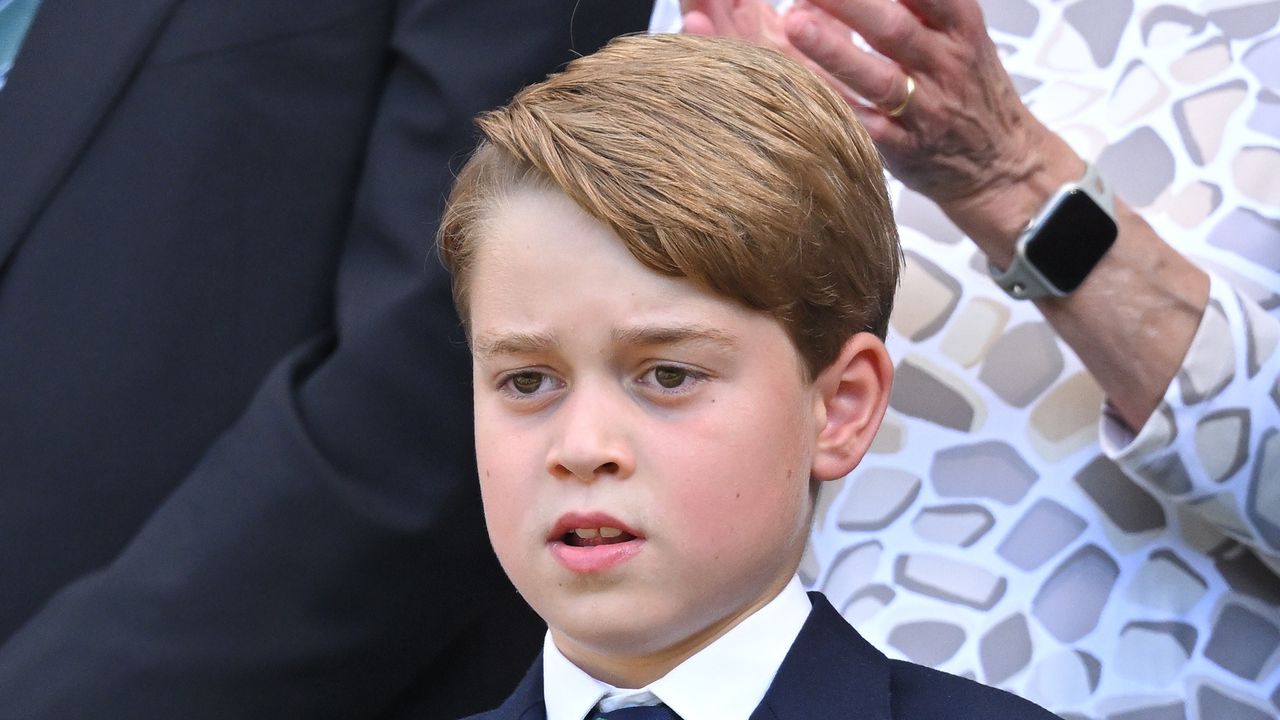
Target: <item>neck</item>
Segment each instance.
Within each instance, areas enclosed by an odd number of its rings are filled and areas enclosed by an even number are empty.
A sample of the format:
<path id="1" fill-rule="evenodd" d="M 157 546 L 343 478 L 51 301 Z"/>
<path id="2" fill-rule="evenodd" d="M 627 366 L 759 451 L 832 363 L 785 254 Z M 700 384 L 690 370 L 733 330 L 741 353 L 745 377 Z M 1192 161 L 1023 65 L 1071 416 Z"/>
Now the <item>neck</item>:
<path id="1" fill-rule="evenodd" d="M 613 650 L 620 646 L 635 648 L 638 643 L 616 643 L 606 648 L 594 647 L 579 643 L 552 628 L 551 635 L 558 649 L 575 665 L 596 679 L 622 689 L 640 689 L 663 677 L 686 660 L 711 644 L 777 597 L 791 579 L 788 575 L 752 602 L 726 615 L 711 625 L 691 633 L 677 643 L 657 650 L 634 653 L 618 653 Z"/>

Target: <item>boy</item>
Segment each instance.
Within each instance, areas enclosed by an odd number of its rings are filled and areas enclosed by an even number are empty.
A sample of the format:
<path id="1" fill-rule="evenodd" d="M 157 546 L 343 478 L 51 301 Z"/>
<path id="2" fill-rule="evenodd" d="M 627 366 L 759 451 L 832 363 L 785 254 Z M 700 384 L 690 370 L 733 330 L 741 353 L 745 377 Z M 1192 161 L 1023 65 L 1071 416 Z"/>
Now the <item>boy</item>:
<path id="1" fill-rule="evenodd" d="M 621 38 L 479 120 L 486 139 L 459 176 L 440 230 L 441 255 L 455 275 L 455 300 L 468 331 L 473 358 L 477 455 L 487 523 L 496 554 L 518 590 L 550 626 L 542 657 L 504 706 L 478 717 L 515 720 L 654 717 L 712 720 L 759 718 L 1037 718 L 1053 716 L 1008 694 L 906 663 L 890 662 L 863 641 L 820 594 L 805 595 L 795 575 L 804 548 L 819 482 L 841 478 L 860 462 L 885 412 L 893 368 L 882 342 L 898 273 L 897 239 L 877 155 L 845 104 L 800 66 L 779 55 L 733 42 L 685 36 Z"/>

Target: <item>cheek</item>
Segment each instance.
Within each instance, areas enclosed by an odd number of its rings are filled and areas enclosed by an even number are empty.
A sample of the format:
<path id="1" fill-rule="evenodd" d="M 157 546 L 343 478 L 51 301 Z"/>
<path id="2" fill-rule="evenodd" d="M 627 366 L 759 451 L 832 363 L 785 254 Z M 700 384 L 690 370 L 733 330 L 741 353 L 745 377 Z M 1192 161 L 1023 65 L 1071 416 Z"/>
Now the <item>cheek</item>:
<path id="1" fill-rule="evenodd" d="M 533 443 L 532 433 L 517 427 L 500 410 L 490 406 L 493 398 L 477 398 L 474 404 L 475 451 L 482 489 L 487 486 L 508 484 L 521 477 L 521 468 L 527 475 L 530 470 L 527 466 Z"/>
<path id="2" fill-rule="evenodd" d="M 809 467 L 814 439 L 806 434 L 806 417 L 793 396 L 773 407 L 773 412 L 761 413 L 758 399 L 733 409 L 727 401 L 724 408 L 731 411 L 683 424 L 672 436 L 681 439 L 661 454 L 661 461 L 673 471 L 670 476 L 678 479 L 665 506 L 687 508 L 681 515 L 681 533 L 707 549 L 731 545 L 752 547 L 772 541 L 790 542 L 806 534 L 810 499 Z"/>
<path id="3" fill-rule="evenodd" d="M 479 469 L 481 497 L 486 525 L 492 543 L 497 550 L 502 547 L 511 527 L 510 509 L 506 503 L 512 494 L 509 488 L 503 487 L 501 483 L 495 481 L 493 477 L 493 471 L 482 464 Z"/>
<path id="4" fill-rule="evenodd" d="M 763 411 L 760 402 L 746 402 L 734 407 L 727 403 L 725 411 L 712 420 L 698 420 L 680 429 L 682 460 L 687 467 L 696 467 L 702 477 L 717 478 L 720 484 L 737 488 L 746 493 L 788 497 L 790 489 L 807 481 L 815 439 L 808 430 L 812 423 L 795 405 L 794 398 L 787 398 Z"/>
<path id="5" fill-rule="evenodd" d="M 484 421 L 482 413 L 477 412 L 476 431 L 477 468 L 485 518 L 492 543 L 500 553 L 507 544 L 507 540 L 512 539 L 522 518 L 520 499 L 524 496 L 524 489 L 520 485 L 522 478 L 529 477 L 529 472 L 521 472 L 519 440 L 517 435 L 506 433 Z"/>
<path id="6" fill-rule="evenodd" d="M 809 485 L 807 471 L 796 470 L 806 461 L 807 453 L 792 438 L 756 437 L 746 439 L 740 434 L 730 434 L 720 439 L 696 435 L 691 430 L 680 450 L 665 454 L 665 460 L 674 471 L 669 476 L 676 479 L 669 487 L 672 496 L 665 499 L 662 506 L 681 509 L 680 513 L 669 516 L 669 520 L 679 519 L 679 533 L 693 546 L 708 548 L 755 545 L 764 535 L 773 540 L 788 539 L 805 530 L 809 503 Z"/>

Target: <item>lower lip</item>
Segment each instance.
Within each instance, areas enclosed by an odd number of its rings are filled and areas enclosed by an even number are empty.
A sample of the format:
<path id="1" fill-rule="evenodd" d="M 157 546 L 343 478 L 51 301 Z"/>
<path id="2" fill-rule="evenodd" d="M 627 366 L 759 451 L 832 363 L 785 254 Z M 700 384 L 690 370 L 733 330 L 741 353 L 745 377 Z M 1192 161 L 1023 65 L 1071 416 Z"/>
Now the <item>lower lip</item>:
<path id="1" fill-rule="evenodd" d="M 584 574 L 601 573 L 619 565 L 634 557 L 642 548 L 643 540 L 635 539 L 620 543 L 583 547 L 569 545 L 559 539 L 549 543 L 551 552 L 560 563 L 572 572 Z"/>

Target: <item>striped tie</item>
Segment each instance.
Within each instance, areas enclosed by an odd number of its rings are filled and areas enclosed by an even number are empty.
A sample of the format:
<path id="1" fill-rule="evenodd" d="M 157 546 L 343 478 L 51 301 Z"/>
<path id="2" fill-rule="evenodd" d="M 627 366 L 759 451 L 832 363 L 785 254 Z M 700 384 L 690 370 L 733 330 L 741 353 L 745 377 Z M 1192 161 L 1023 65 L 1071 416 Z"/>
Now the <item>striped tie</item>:
<path id="1" fill-rule="evenodd" d="M 39 4 L 39 0 L 0 0 L 0 90 L 4 87 L 9 72 Z"/>
<path id="2" fill-rule="evenodd" d="M 597 711 L 588 716 L 592 720 L 681 720 L 678 716 L 664 704 L 644 706 L 635 706 L 617 709 L 610 712 L 604 713 Z"/>

